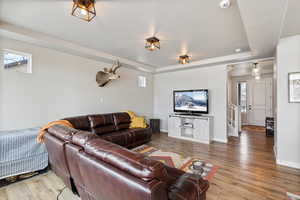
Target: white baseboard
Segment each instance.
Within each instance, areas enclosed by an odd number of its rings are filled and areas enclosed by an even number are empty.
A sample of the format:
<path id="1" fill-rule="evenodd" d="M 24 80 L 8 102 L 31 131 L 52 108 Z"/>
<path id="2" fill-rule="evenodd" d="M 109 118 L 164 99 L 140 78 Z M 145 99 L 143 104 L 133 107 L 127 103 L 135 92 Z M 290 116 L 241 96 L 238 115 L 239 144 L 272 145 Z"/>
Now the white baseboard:
<path id="1" fill-rule="evenodd" d="M 213 138 L 212 140 L 216 142 L 225 143 L 229 142 L 228 141 L 226 138 L 225 140 L 223 139 Z"/>
<path id="2" fill-rule="evenodd" d="M 276 162 L 279 166 L 280 165 L 292 168 L 300 169 L 300 163 L 293 162 L 280 160 L 277 159 Z"/>
<path id="3" fill-rule="evenodd" d="M 168 133 L 168 130 L 164 129 L 160 129 L 161 133 L 162 132 Z"/>

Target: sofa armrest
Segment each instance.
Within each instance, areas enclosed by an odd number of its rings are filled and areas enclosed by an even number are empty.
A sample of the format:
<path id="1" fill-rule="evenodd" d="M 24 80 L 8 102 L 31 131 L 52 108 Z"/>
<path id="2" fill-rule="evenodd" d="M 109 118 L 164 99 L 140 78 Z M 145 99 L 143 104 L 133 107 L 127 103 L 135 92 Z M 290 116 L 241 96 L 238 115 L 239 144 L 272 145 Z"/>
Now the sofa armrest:
<path id="1" fill-rule="evenodd" d="M 78 130 L 73 128 L 61 125 L 53 125 L 47 129 L 47 131 L 50 135 L 54 136 L 59 139 L 65 141 L 71 141 L 74 134 L 75 134 L 79 131 Z"/>
<path id="2" fill-rule="evenodd" d="M 124 148 L 120 146 L 104 140 L 100 138 L 94 138 L 94 139 L 87 141 L 83 147 L 86 153 L 109 164 L 110 164 L 117 168 L 127 172 L 134 176 L 144 180 L 145 181 L 149 181 L 153 179 L 164 180 L 167 175 L 163 163 L 155 160 L 149 159 L 149 157 L 143 155 L 129 150 Z"/>
<path id="3" fill-rule="evenodd" d="M 205 200 L 206 198 L 206 192 L 209 188 L 209 184 L 207 180 L 202 179 L 201 176 L 187 173 L 185 173 L 177 179 L 177 181 L 169 187 L 169 190 L 168 195 L 170 200 Z"/>

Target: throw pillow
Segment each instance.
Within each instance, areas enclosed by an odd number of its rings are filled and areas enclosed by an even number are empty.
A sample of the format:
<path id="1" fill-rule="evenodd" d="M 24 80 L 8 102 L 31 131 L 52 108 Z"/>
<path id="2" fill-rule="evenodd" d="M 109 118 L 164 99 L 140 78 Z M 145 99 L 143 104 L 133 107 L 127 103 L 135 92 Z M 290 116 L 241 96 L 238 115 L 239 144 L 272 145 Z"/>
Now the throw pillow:
<path id="1" fill-rule="evenodd" d="M 146 128 L 147 126 L 146 121 L 145 123 L 145 118 L 143 117 L 133 117 L 135 118 L 131 119 L 132 120 L 130 126 L 130 128 Z"/>
<path id="2" fill-rule="evenodd" d="M 130 117 L 132 120 L 135 116 L 136 117 L 135 113 L 132 111 L 125 111 Z"/>

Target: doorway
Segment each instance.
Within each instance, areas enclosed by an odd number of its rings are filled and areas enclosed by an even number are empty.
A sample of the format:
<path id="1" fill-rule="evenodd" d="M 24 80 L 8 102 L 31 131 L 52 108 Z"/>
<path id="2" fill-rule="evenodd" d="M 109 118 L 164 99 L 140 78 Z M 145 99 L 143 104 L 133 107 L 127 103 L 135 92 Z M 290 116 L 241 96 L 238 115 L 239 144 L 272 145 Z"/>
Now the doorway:
<path id="1" fill-rule="evenodd" d="M 270 62 L 253 63 L 252 62 L 244 63 L 228 66 L 228 113 L 228 136 L 236 136 L 240 135 L 235 133 L 236 134 L 229 133 L 231 129 L 232 130 L 237 130 L 231 126 L 237 124 L 240 120 L 240 126 L 239 133 L 245 128 L 260 132 L 265 132 L 265 126 L 267 118 L 273 118 L 273 66 L 274 68 L 273 61 L 268 61 Z M 241 119 L 236 119 L 236 122 L 232 122 L 236 117 Z M 259 76 L 257 76 L 257 72 L 259 72 Z"/>

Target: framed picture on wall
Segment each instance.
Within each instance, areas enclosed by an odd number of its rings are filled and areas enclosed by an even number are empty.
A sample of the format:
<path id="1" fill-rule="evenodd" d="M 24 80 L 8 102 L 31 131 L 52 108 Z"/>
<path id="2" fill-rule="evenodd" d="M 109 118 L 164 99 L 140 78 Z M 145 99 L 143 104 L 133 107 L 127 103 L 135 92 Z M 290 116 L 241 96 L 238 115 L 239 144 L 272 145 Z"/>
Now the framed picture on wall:
<path id="1" fill-rule="evenodd" d="M 289 102 L 292 103 L 300 103 L 300 72 L 296 72 L 294 73 L 289 73 L 289 79 L 288 77 L 289 83 Z"/>

